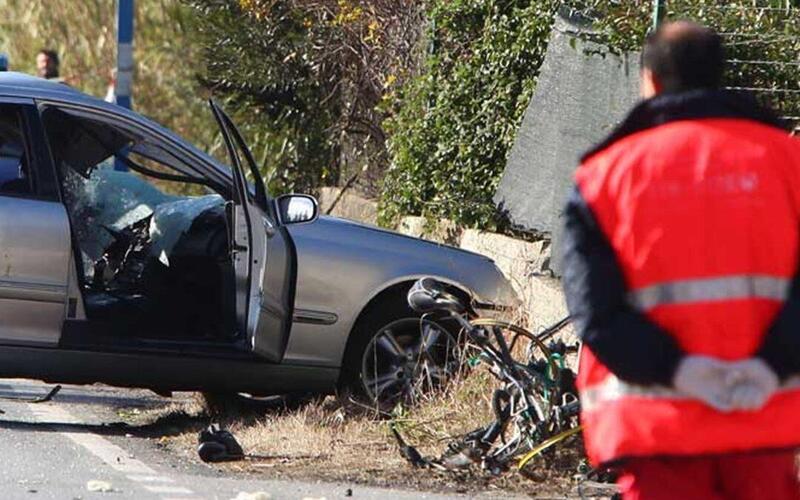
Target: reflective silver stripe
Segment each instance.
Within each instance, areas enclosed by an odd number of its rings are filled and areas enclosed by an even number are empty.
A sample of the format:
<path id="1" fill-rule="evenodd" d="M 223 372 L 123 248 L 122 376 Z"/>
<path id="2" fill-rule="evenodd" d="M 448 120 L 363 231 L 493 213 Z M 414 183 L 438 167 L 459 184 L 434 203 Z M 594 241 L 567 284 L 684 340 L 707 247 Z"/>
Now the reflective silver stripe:
<path id="1" fill-rule="evenodd" d="M 755 298 L 776 300 L 780 301 L 785 300 L 789 289 L 790 279 L 764 275 L 740 275 L 714 278 L 695 279 L 667 282 L 649 286 L 628 292 L 628 301 L 640 310 L 646 311 L 658 306 L 671 304 Z"/>
<path id="2" fill-rule="evenodd" d="M 645 386 L 632 384 L 625 382 L 615 376 L 610 375 L 601 382 L 587 388 L 580 392 L 580 400 L 583 411 L 591 411 L 602 403 L 616 401 L 626 397 L 637 397 L 657 399 L 685 399 L 687 398 L 673 389 L 661 386 Z"/>
<path id="3" fill-rule="evenodd" d="M 601 382 L 587 388 L 580 392 L 581 407 L 585 411 L 591 411 L 597 408 L 600 404 L 617 401 L 624 398 L 633 397 L 655 399 L 689 400 L 692 399 L 671 388 L 660 386 L 645 386 L 626 383 L 615 376 L 610 375 Z M 788 390 L 800 388 L 800 376 L 794 376 L 785 381 L 779 390 Z"/>

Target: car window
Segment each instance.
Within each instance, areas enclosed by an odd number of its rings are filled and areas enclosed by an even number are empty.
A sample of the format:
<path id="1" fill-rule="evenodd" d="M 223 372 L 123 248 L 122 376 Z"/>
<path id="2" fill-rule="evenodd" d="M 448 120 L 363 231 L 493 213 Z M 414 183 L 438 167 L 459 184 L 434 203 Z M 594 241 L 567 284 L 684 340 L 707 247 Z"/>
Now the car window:
<path id="1" fill-rule="evenodd" d="M 183 251 L 181 245 L 185 234 L 195 231 L 206 218 L 221 219 L 220 234 L 227 235 L 224 211 L 227 194 L 215 191 L 206 179 L 198 177 L 193 168 L 172 152 L 170 146 L 144 132 L 113 123 L 103 116 L 49 106 L 42 114 L 45 129 L 59 176 L 63 202 L 72 221 L 72 230 L 80 254 L 79 277 L 84 284 L 105 289 L 108 276 L 104 269 L 106 255 L 113 247 L 135 233 L 143 237 L 147 247 L 147 258 L 156 259 L 168 268 L 174 256 L 173 250 Z"/>
<path id="2" fill-rule="evenodd" d="M 214 182 L 201 176 L 204 170 L 193 163 L 193 157 L 166 135 L 113 112 L 47 104 L 40 113 L 58 177 L 61 199 L 69 217 L 75 266 L 87 318 L 91 321 L 112 322 L 122 337 L 183 339 L 191 337 L 229 341 L 235 333 L 235 279 L 229 235 L 229 188 L 216 191 Z"/>
<path id="3" fill-rule="evenodd" d="M 115 156 L 124 162 L 133 174 L 148 178 L 164 192 L 173 195 L 200 195 L 214 193 L 207 184 L 204 179 L 185 174 L 187 168 L 183 162 L 165 150 L 146 142 L 138 142 Z"/>
<path id="4" fill-rule="evenodd" d="M 57 168 L 67 166 L 76 173 L 84 177 L 88 177 L 92 170 L 111 158 L 117 151 L 121 151 L 135 142 L 136 138 L 113 127 L 109 127 L 101 122 L 81 118 L 57 108 L 47 108 L 43 115 L 43 119 L 48 140 Z"/>
<path id="5" fill-rule="evenodd" d="M 34 193 L 30 173 L 29 157 L 24 139 L 21 113 L 18 107 L 6 105 L 0 105 L 0 195 L 28 195 Z"/>
<path id="6" fill-rule="evenodd" d="M 43 120 L 57 169 L 63 172 L 65 168 L 87 179 L 98 168 L 118 168 L 130 170 L 133 175 L 143 175 L 149 179 L 161 177 L 163 182 L 156 182 L 157 186 L 170 194 L 196 194 L 207 193 L 210 189 L 227 193 L 229 189 L 200 176 L 192 166 L 174 155 L 159 139 L 117 123 L 107 117 L 71 109 L 50 107 L 44 111 Z"/>

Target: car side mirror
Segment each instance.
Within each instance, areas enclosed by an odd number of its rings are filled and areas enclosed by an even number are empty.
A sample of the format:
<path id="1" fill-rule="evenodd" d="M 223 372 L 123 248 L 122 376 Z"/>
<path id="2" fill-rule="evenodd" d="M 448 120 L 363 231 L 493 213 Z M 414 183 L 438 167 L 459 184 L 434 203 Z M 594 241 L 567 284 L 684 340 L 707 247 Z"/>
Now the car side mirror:
<path id="1" fill-rule="evenodd" d="M 276 201 L 282 224 L 297 224 L 314 222 L 319 216 L 319 206 L 317 200 L 312 196 L 301 194 L 289 194 L 278 197 Z"/>

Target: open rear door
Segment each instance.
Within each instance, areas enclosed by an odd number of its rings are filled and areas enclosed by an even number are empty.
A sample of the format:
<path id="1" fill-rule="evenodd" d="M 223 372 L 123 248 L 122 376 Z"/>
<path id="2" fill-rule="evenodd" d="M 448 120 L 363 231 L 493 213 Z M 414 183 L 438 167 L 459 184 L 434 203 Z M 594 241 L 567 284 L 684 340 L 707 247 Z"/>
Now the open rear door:
<path id="1" fill-rule="evenodd" d="M 288 325 L 281 321 L 277 324 L 267 320 L 263 326 L 259 324 L 264 313 L 264 290 L 268 243 L 267 238 L 277 236 L 277 230 L 270 218 L 268 201 L 263 181 L 256 167 L 249 150 L 229 117 L 211 100 L 210 105 L 223 135 L 230 158 L 233 172 L 233 202 L 227 207 L 231 228 L 229 237 L 236 282 L 235 308 L 238 332 L 244 332 L 249 348 L 270 361 L 278 362 L 282 360 L 288 339 Z M 245 174 L 246 167 L 250 170 L 253 178 L 254 190 L 249 188 Z M 288 319 L 288 310 L 274 310 L 277 316 Z M 283 309 L 269 302 L 270 310 Z"/>

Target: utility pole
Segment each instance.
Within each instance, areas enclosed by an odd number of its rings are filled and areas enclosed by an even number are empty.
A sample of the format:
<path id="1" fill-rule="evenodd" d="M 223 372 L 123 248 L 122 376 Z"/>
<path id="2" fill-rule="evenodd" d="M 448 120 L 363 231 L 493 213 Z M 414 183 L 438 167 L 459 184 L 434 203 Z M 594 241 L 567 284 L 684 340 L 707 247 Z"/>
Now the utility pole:
<path id="1" fill-rule="evenodd" d="M 653 7 L 652 26 L 650 30 L 655 31 L 661 23 L 663 19 L 665 7 L 666 0 L 653 0 Z"/>
<path id="2" fill-rule="evenodd" d="M 117 105 L 131 109 L 131 92 L 134 66 L 133 61 L 134 2 L 135 0 L 118 0 L 117 11 L 117 72 L 114 87 L 115 101 Z M 114 169 L 120 171 L 127 171 L 127 166 L 122 162 L 116 159 Z"/>
<path id="3" fill-rule="evenodd" d="M 133 41 L 134 19 L 134 0 L 118 0 L 117 21 L 117 72 L 115 89 L 116 103 L 121 106 L 130 109 L 131 105 L 131 90 L 133 74 Z"/>

